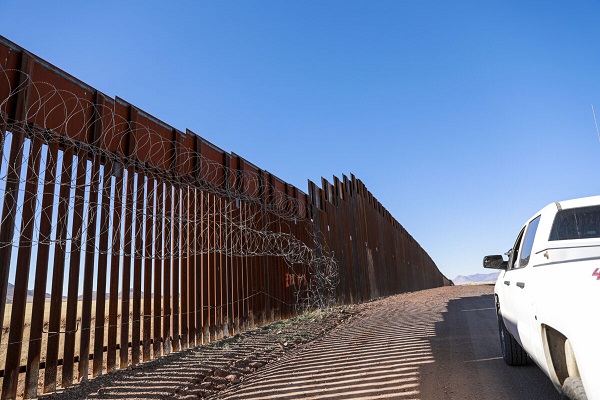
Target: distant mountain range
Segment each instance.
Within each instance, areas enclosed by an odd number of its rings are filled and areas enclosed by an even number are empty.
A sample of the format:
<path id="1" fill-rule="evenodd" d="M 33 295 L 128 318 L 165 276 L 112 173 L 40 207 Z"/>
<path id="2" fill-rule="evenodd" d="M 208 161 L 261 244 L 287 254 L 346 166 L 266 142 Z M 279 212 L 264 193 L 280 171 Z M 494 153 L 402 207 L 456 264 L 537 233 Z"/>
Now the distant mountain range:
<path id="1" fill-rule="evenodd" d="M 14 292 L 14 285 L 9 282 L 7 288 L 6 302 L 8 303 L 12 303 L 13 302 Z M 32 290 L 27 290 L 27 302 L 32 302 L 33 300 L 34 291 Z M 50 299 L 50 294 L 46 293 L 46 299 Z"/>
<path id="2" fill-rule="evenodd" d="M 96 301 L 97 299 L 97 293 L 98 292 L 94 291 L 92 293 L 92 301 Z M 130 289 L 130 294 L 129 298 L 132 299 L 133 297 L 133 288 Z M 107 293 L 105 295 L 105 300 L 109 300 L 110 299 L 110 295 L 111 294 Z M 79 302 L 83 300 L 83 295 L 79 295 L 78 298 Z M 122 292 L 123 291 L 119 292 L 118 297 L 120 300 L 122 297 Z M 143 299 L 144 292 L 141 292 L 141 295 Z"/>
<path id="3" fill-rule="evenodd" d="M 488 283 L 495 283 L 500 272 L 492 272 L 494 273 L 482 274 L 475 274 L 466 276 L 460 275 L 453 279 L 452 280 L 455 285 L 477 284 Z"/>

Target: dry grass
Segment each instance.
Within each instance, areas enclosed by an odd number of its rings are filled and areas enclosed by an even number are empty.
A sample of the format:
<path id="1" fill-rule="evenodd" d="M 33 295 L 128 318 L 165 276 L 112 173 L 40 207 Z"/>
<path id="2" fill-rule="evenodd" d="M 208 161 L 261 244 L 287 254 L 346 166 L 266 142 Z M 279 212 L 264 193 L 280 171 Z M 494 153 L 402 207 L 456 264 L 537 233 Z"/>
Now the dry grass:
<path id="1" fill-rule="evenodd" d="M 32 303 L 27 303 L 25 313 L 25 322 L 21 354 L 21 365 L 25 365 L 27 359 L 27 355 L 29 344 L 31 320 L 32 316 Z M 12 304 L 6 304 L 5 319 L 2 326 L 2 342 L 0 345 L 0 365 L 4 366 L 6 355 L 7 345 L 9 334 L 10 319 L 12 312 Z M 42 349 L 40 357 L 41 362 L 45 361 L 47 346 L 50 308 L 50 304 L 47 300 L 44 310 L 44 332 L 42 335 Z M 94 332 L 96 301 L 92 301 L 92 316 L 90 334 L 90 342 L 93 347 L 94 340 Z M 60 329 L 63 333 L 66 329 L 66 314 L 67 302 L 63 301 L 61 308 L 61 327 Z M 104 343 L 106 346 L 108 339 L 108 311 L 109 301 L 107 300 L 105 306 L 106 314 L 105 318 Z M 79 354 L 79 348 L 82 331 L 79 328 L 76 333 L 75 354 Z M 77 317 L 78 327 L 81 320 L 82 308 L 82 301 L 79 301 L 77 307 Z M 64 351 L 64 335 L 60 335 L 59 354 L 60 358 Z M 121 305 L 119 301 L 118 318 L 118 337 L 120 337 Z M 130 335 L 131 333 L 131 323 L 134 317 L 130 311 Z"/>
<path id="2" fill-rule="evenodd" d="M 32 313 L 32 302 L 26 303 L 25 318 L 25 322 L 23 334 L 20 362 L 21 366 L 26 365 L 28 356 Z M 2 327 L 2 342 L 0 345 L 0 369 L 4 369 L 8 344 L 10 320 L 13 308 L 11 304 L 6 304 L 5 318 Z M 50 302 L 46 301 L 44 309 L 44 325 L 42 339 L 41 353 L 39 359 L 43 363 L 46 359 L 48 340 L 48 334 L 50 307 Z M 75 355 L 80 355 L 80 344 L 82 332 L 80 328 L 82 309 L 82 301 L 78 301 L 77 308 L 77 321 L 78 327 L 75 338 Z M 93 352 L 95 336 L 94 328 L 95 320 L 96 301 L 92 301 L 92 317 L 90 327 L 90 352 Z M 106 299 L 105 308 L 104 336 L 103 345 L 106 346 L 108 342 L 108 313 L 109 301 Z M 61 307 L 61 324 L 60 331 L 64 332 L 66 329 L 66 314 L 67 302 L 63 301 Z M 119 340 L 121 332 L 121 303 L 120 300 L 118 304 L 117 327 L 117 340 Z M 59 350 L 58 354 L 59 358 L 63 358 L 64 350 L 64 344 L 65 334 L 59 335 Z M 20 374 L 17 394 L 22 395 L 24 388 L 25 374 Z M 38 393 L 42 393 L 44 372 L 45 371 L 41 370 L 38 382 Z M 133 315 L 130 310 L 129 315 L 129 337 L 131 339 Z M 62 367 L 58 366 L 58 375 L 59 379 L 56 385 L 60 386 L 60 381 L 62 374 Z M 92 364 L 90 361 L 90 368 L 89 373 L 92 374 Z M 119 354 L 117 351 L 117 363 L 119 363 Z M 128 355 L 131 356 L 131 348 Z M 74 370 L 77 371 L 77 365 Z M 77 376 L 74 381 L 77 382 Z M 0 385 L 2 380 L 0 377 Z"/>

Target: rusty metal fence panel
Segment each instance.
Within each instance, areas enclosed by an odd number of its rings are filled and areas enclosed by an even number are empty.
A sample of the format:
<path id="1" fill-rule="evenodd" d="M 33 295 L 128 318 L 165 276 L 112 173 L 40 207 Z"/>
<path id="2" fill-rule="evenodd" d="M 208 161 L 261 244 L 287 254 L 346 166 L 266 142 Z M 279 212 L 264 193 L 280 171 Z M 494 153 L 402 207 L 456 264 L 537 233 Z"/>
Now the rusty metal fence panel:
<path id="1" fill-rule="evenodd" d="M 309 181 L 307 194 L 233 153 L 227 153 L 188 130 L 183 133 L 117 97 L 112 99 L 0 36 L 0 298 L 0 362 L 1 398 L 34 397 L 99 375 L 234 334 L 274 320 L 291 317 L 307 309 L 363 301 L 406 291 L 451 284 L 423 249 L 354 176 L 322 180 L 320 187 Z"/>

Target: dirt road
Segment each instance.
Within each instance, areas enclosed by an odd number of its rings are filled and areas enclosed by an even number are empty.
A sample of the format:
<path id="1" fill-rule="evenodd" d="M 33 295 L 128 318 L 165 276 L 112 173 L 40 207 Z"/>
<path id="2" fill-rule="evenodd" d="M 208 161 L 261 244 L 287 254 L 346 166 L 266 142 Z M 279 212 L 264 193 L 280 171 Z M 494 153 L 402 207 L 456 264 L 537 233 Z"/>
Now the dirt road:
<path id="1" fill-rule="evenodd" d="M 334 398 L 461 399 L 554 399 L 561 398 L 547 378 L 535 364 L 517 368 L 507 366 L 501 358 L 496 319 L 491 286 L 463 286 L 437 289 L 395 296 L 375 302 L 353 323 L 335 331 L 245 379 L 243 383 L 219 394 L 219 398 L 269 399 Z"/>
<path id="2" fill-rule="evenodd" d="M 399 295 L 352 307 L 339 308 L 330 312 L 313 314 L 239 335 L 222 344 L 214 344 L 146 364 L 92 381 L 58 396 L 62 398 L 170 398 L 189 399 L 203 397 L 218 399 L 321 399 L 325 398 L 364 399 L 386 398 L 403 399 L 560 399 L 550 381 L 537 366 L 508 367 L 501 358 L 491 286 L 459 286 L 435 289 Z"/>

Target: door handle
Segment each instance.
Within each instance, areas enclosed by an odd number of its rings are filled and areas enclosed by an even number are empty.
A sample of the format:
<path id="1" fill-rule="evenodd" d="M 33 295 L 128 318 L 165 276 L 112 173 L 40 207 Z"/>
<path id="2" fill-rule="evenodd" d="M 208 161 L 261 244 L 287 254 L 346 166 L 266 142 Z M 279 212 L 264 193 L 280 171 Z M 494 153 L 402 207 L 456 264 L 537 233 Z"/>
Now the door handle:
<path id="1" fill-rule="evenodd" d="M 517 282 L 516 285 L 521 288 L 524 288 L 525 287 L 525 283 L 523 282 Z"/>
<path id="2" fill-rule="evenodd" d="M 510 281 L 504 281 L 504 284 L 508 286 L 510 286 Z"/>

